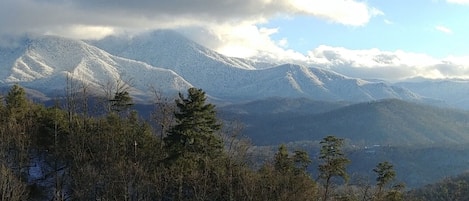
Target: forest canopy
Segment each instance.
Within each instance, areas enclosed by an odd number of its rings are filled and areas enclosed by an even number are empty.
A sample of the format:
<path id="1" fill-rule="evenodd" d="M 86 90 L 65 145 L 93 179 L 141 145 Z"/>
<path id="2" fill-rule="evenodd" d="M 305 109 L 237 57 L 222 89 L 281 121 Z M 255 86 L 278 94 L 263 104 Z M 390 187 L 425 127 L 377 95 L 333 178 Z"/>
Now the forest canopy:
<path id="1" fill-rule="evenodd" d="M 274 155 L 263 162 L 255 161 L 250 156 L 251 146 L 248 140 L 239 137 L 239 128 L 226 126 L 217 116 L 216 106 L 207 102 L 205 92 L 201 89 L 191 88 L 173 101 L 155 101 L 152 118 L 143 120 L 133 108 L 132 99 L 127 91 L 119 91 L 103 101 L 89 101 L 84 94 L 78 96 L 71 93 L 51 106 L 35 103 L 27 98 L 25 90 L 15 84 L 3 97 L 0 106 L 0 200 L 206 200 L 388 200 L 406 200 L 403 186 L 393 180 L 396 174 L 390 162 L 379 163 L 373 171 L 377 173 L 376 184 L 352 185 L 347 183 L 348 179 L 347 165 L 351 162 L 342 150 L 343 140 L 334 136 L 327 136 L 317 145 L 322 146 L 318 159 L 301 150 L 288 150 L 287 146 L 281 144 Z M 313 175 L 309 170 L 318 169 L 318 175 Z"/>

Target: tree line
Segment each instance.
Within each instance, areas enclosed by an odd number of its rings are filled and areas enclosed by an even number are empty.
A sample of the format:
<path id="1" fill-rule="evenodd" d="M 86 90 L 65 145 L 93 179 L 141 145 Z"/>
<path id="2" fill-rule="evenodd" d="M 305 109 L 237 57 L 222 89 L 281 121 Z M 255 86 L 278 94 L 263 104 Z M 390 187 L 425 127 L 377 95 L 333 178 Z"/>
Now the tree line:
<path id="1" fill-rule="evenodd" d="M 27 98 L 24 89 L 15 84 L 2 98 L 0 107 L 0 200 L 130 200 L 285 200 L 319 200 L 323 201 L 346 200 L 374 201 L 387 200 L 406 200 L 403 185 L 394 185 L 395 172 L 391 163 L 387 162 L 379 163 L 373 170 L 376 174 L 376 183 L 372 185 L 347 185 L 348 175 L 346 168 L 351 161 L 347 158 L 342 149 L 344 140 L 333 136 L 327 136 L 320 142 L 321 148 L 318 154 L 318 161 L 313 161 L 305 151 L 297 150 L 291 151 L 284 145 L 280 145 L 276 154 L 258 167 L 254 166 L 249 157 L 250 145 L 247 140 L 238 137 L 239 130 L 225 126 L 217 119 L 215 105 L 207 103 L 205 92 L 201 89 L 189 88 L 186 94 L 180 93 L 175 102 L 157 101 L 151 120 L 143 120 L 132 108 L 132 99 L 126 90 L 115 90 L 105 101 L 106 107 L 90 106 L 90 101 L 83 99 L 87 94 L 67 93 L 67 97 L 50 107 L 35 103 Z M 308 172 L 312 164 L 317 164 L 319 174 L 316 178 Z M 97 115 L 91 115 L 88 108 L 108 108 Z"/>

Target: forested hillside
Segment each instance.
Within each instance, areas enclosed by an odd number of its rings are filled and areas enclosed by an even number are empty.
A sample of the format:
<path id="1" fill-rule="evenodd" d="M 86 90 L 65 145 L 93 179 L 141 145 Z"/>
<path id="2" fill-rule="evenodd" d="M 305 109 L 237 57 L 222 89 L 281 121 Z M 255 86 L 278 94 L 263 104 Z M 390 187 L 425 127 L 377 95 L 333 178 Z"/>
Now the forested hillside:
<path id="1" fill-rule="evenodd" d="M 460 175 L 446 178 L 436 183 L 427 185 L 419 189 L 416 189 L 409 192 L 409 196 L 411 196 L 417 199 L 422 200 L 445 201 L 449 200 L 460 201 L 469 200 L 469 175 L 467 172 Z"/>
<path id="2" fill-rule="evenodd" d="M 449 176 L 453 176 L 468 170 L 469 164 L 466 159 L 469 152 L 467 147 L 469 135 L 467 135 L 469 115 L 467 111 L 444 108 L 392 99 L 354 104 L 341 102 L 324 102 L 307 99 L 293 99 L 272 98 L 239 104 L 219 107 L 221 119 L 233 119 L 242 123 L 244 127 L 242 134 L 249 137 L 258 150 L 254 152 L 261 158 L 272 155 L 279 143 L 287 143 L 289 148 L 306 150 L 311 156 L 316 156 L 320 147 L 318 143 L 323 137 L 331 134 L 347 140 L 346 147 L 347 155 L 352 161 L 349 166 L 349 170 L 353 175 L 350 181 L 363 180 L 372 181 L 370 169 L 381 161 L 389 161 L 393 163 L 398 174 L 396 178 L 400 181 L 405 182 L 408 188 L 418 188 L 437 181 Z"/>
<path id="3" fill-rule="evenodd" d="M 394 164 L 386 161 L 377 162 L 369 171 L 374 173 L 375 182 L 360 183 L 355 181 L 349 183 L 352 173 L 347 168 L 352 161 L 344 150 L 345 140 L 334 136 L 325 136 L 314 146 L 320 149 L 313 158 L 305 150 L 288 150 L 287 146 L 281 144 L 272 156 L 259 161 L 253 161 L 253 147 L 244 139 L 239 137 L 239 127 L 227 122 L 223 124 L 216 117 L 216 106 L 206 102 L 205 92 L 199 89 L 191 88 L 172 102 L 165 102 L 163 98 L 157 99 L 151 120 L 142 120 L 133 109 L 132 99 L 126 91 L 119 87 L 111 96 L 92 102 L 87 100 L 87 94 L 83 92 L 70 93 L 62 99 L 57 99 L 55 106 L 47 107 L 27 99 L 23 88 L 15 84 L 3 97 L 0 108 L 0 200 L 206 200 L 374 200 L 414 200 L 405 193 L 405 186 L 395 178 L 399 173 L 394 170 Z M 316 169 L 314 174 L 309 173 L 310 169 Z"/>
<path id="4" fill-rule="evenodd" d="M 272 104 L 272 100 L 255 101 L 248 104 L 226 106 L 221 108 L 224 115 L 230 117 L 237 116 L 241 122 L 245 122 L 247 126 L 243 133 L 252 139 L 255 144 L 267 145 L 299 141 L 317 141 L 326 135 L 333 134 L 350 140 L 359 145 L 368 146 L 377 144 L 381 145 L 404 146 L 420 146 L 454 144 L 464 144 L 469 143 L 469 136 L 467 132 L 469 128 L 469 111 L 450 109 L 392 99 L 381 100 L 347 105 L 343 103 L 313 102 L 301 101 L 289 101 L 275 101 L 279 104 Z M 301 105 L 297 110 L 293 104 Z M 276 105 L 269 108 L 268 105 Z"/>
<path id="5" fill-rule="evenodd" d="M 290 198 L 297 200 L 307 200 L 318 195 L 318 186 L 305 171 L 309 163 L 307 155 L 303 154 L 301 160 L 292 161 L 295 155 L 284 150 L 282 157 L 264 164 L 261 170 L 251 169 L 246 154 L 250 146 L 241 139 L 235 139 L 229 131 L 222 132 L 221 125 L 215 117 L 216 112 L 214 105 L 205 103 L 205 92 L 192 88 L 188 90 L 188 96 L 181 94 L 175 105 L 157 104 L 159 108 L 155 109 L 154 118 L 160 129 L 150 127 L 150 122 L 142 121 L 132 109 L 132 100 L 126 91 L 116 91 L 112 97 L 94 105 L 88 105 L 85 94 L 70 94 L 63 100 L 58 100 L 54 107 L 46 107 L 32 102 L 26 98 L 24 90 L 15 84 L 5 96 L 0 107 L 1 120 L 0 131 L 0 200 L 18 201 L 27 200 L 283 200 Z M 95 110 L 101 108 L 101 116 L 90 116 L 88 110 Z M 283 161 L 281 167 L 286 171 L 281 171 L 275 164 L 279 159 Z"/>

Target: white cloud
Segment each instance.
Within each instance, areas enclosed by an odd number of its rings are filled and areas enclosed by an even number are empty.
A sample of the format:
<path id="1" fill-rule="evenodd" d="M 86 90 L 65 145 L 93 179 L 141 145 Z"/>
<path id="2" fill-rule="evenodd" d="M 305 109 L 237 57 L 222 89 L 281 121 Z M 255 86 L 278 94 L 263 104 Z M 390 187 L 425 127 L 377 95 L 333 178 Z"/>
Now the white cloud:
<path id="1" fill-rule="evenodd" d="M 95 32 L 98 27 L 116 30 L 144 30 L 160 28 L 176 28 L 209 24 L 238 24 L 249 23 L 253 25 L 265 22 L 269 19 L 278 16 L 308 15 L 328 20 L 337 23 L 354 26 L 365 25 L 372 17 L 383 13 L 377 9 L 369 6 L 365 3 L 352 0 L 330 0 L 326 1 L 318 0 L 243 0 L 236 1 L 230 0 L 200 0 L 196 1 L 190 0 L 175 0 L 171 1 L 155 0 L 137 0 L 133 1 L 123 0 L 35 0 L 0 0 L 0 33 L 22 33 L 27 32 L 44 33 L 48 32 L 79 37 L 76 27 L 85 28 L 81 32 L 88 35 L 85 31 Z M 67 30 L 73 33 L 66 33 Z M 66 31 L 58 31 L 62 29 Z"/>
<path id="2" fill-rule="evenodd" d="M 351 26 L 363 26 L 374 16 L 383 14 L 381 11 L 368 5 L 367 3 L 355 0 L 241 0 L 237 1 L 229 0 L 197 0 L 175 0 L 171 1 L 155 0 L 98 0 L 0 0 L 0 35 L 30 32 L 42 34 L 54 34 L 72 38 L 89 39 L 104 37 L 109 34 L 124 32 L 133 33 L 155 29 L 162 29 L 191 30 L 187 35 L 192 39 L 210 48 L 230 56 L 264 59 L 272 59 L 283 62 L 296 61 L 307 62 L 306 56 L 288 48 L 288 42 L 287 38 L 276 41 L 272 40 L 272 35 L 277 33 L 278 29 L 261 27 L 263 23 L 277 16 L 292 17 L 299 15 L 307 15 L 320 18 L 335 23 Z"/>
<path id="3" fill-rule="evenodd" d="M 441 32 L 448 34 L 452 34 L 454 32 L 449 28 L 445 27 L 445 26 L 438 25 L 434 27 L 435 29 Z"/>
<path id="4" fill-rule="evenodd" d="M 228 0 L 202 0 L 198 1 L 186 0 L 163 1 L 147 0 L 130 1 L 126 0 L 67 0 L 0 0 L 0 33 L 32 32 L 54 34 L 77 38 L 97 38 L 120 31 L 133 32 L 158 28 L 170 28 L 182 31 L 187 30 L 186 35 L 203 45 L 227 55 L 232 56 L 282 62 L 292 62 L 331 69 L 349 76 L 393 80 L 419 76 L 435 78 L 454 77 L 469 77 L 469 58 L 461 57 L 450 57 L 443 59 L 436 59 L 424 54 L 411 53 L 402 51 L 383 51 L 378 49 L 354 50 L 338 47 L 320 46 L 305 54 L 289 49 L 287 38 L 276 41 L 271 38 L 280 29 L 261 27 L 263 23 L 276 16 L 310 15 L 336 23 L 353 26 L 364 26 L 373 16 L 384 15 L 381 11 L 368 5 L 365 1 L 343 0 L 242 0 L 238 1 Z M 436 25 L 435 29 L 448 33 L 453 32 L 449 28 Z M 451 3 L 464 3 L 469 1 L 463 1 L 447 0 Z M 392 21 L 384 20 L 389 25 Z"/>
<path id="5" fill-rule="evenodd" d="M 460 4 L 465 5 L 469 5 L 469 0 L 447 0 L 448 3 Z"/>
<path id="6" fill-rule="evenodd" d="M 287 48 L 288 46 L 288 39 L 287 38 L 283 38 L 277 42 L 277 45 L 283 48 Z"/>
<path id="7" fill-rule="evenodd" d="M 394 22 L 387 19 L 384 19 L 384 23 L 390 25 L 394 24 Z"/>
<path id="8" fill-rule="evenodd" d="M 383 12 L 375 8 L 369 7 L 366 3 L 362 2 L 341 0 L 330 0 L 326 1 L 320 0 L 291 0 L 290 3 L 292 7 L 301 12 L 307 14 L 324 18 L 331 21 L 347 25 L 358 26 L 364 25 L 369 22 L 370 18 L 377 15 L 383 15 Z"/>
<path id="9" fill-rule="evenodd" d="M 321 46 L 307 53 L 307 63 L 312 66 L 327 68 L 352 77 L 382 79 L 390 81 L 394 81 L 414 77 L 441 78 L 469 78 L 469 57 L 449 57 L 442 59 L 437 59 L 425 54 L 406 52 L 400 50 L 394 51 L 383 51 L 378 49 L 356 50 L 352 50 L 340 47 Z"/>
<path id="10" fill-rule="evenodd" d="M 272 40 L 271 36 L 279 31 L 277 28 L 265 28 L 259 27 L 250 23 L 243 23 L 241 24 L 231 24 L 215 25 L 215 24 L 194 28 L 188 31 L 183 30 L 183 34 L 201 44 L 209 48 L 228 56 L 266 60 L 271 60 L 284 62 L 299 61 L 305 61 L 306 57 L 302 54 L 286 48 L 284 45 L 288 45 L 288 41 L 285 39 L 278 41 Z"/>
<path id="11" fill-rule="evenodd" d="M 107 36 L 116 32 L 114 28 L 108 27 L 95 26 L 77 25 L 73 25 L 75 26 L 70 26 L 56 29 L 52 29 L 46 32 L 45 33 L 45 34 L 50 35 L 60 35 L 66 37 L 72 38 L 89 39 L 99 39 L 103 37 Z"/>
<path id="12" fill-rule="evenodd" d="M 231 24 L 221 25 L 209 25 L 203 28 L 198 27 L 196 31 L 192 30 L 188 32 L 187 36 L 208 47 L 226 55 L 238 57 L 248 58 L 256 60 L 280 63 L 294 63 L 317 67 L 327 68 L 348 76 L 353 77 L 380 79 L 391 81 L 395 81 L 416 76 L 431 78 L 469 78 L 469 57 L 450 57 L 442 59 L 434 58 L 426 54 L 407 52 L 401 50 L 391 51 L 384 51 L 376 49 L 353 50 L 341 47 L 334 47 L 323 45 L 309 51 L 306 55 L 282 46 L 288 41 L 276 41 L 272 40 L 272 35 L 278 32 L 278 28 L 260 28 L 249 23 L 235 25 Z"/>

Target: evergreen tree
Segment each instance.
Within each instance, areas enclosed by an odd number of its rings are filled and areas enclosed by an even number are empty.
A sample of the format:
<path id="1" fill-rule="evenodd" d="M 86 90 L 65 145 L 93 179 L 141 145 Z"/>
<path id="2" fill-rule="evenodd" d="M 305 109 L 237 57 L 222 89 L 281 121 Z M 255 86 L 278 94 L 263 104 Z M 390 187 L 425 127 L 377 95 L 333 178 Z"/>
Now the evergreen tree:
<path id="1" fill-rule="evenodd" d="M 278 151 L 275 155 L 274 160 L 272 164 L 268 163 L 266 164 L 260 169 L 259 174 L 260 178 L 258 186 L 256 190 L 257 196 L 254 200 L 313 200 L 317 196 L 315 183 L 306 171 L 307 166 L 311 161 L 307 153 L 303 151 L 295 151 L 293 155 L 290 154 L 286 146 L 282 144 L 279 147 Z"/>
<path id="2" fill-rule="evenodd" d="M 319 166 L 319 171 L 320 173 L 319 178 L 325 182 L 324 185 L 325 190 L 324 195 L 324 201 L 328 199 L 329 190 L 332 183 L 331 179 L 336 176 L 340 177 L 346 181 L 348 180 L 348 175 L 346 172 L 346 165 L 350 163 L 350 160 L 345 157 L 342 149 L 343 143 L 343 139 L 338 138 L 334 136 L 327 136 L 320 142 L 321 146 L 320 154 L 319 159 L 323 161 Z"/>
<path id="3" fill-rule="evenodd" d="M 275 170 L 276 170 L 282 173 L 286 173 L 291 171 L 294 165 L 292 160 L 289 156 L 288 151 L 285 145 L 283 144 L 281 145 L 280 146 L 278 151 L 275 155 L 275 165 L 274 163 Z"/>
<path id="4" fill-rule="evenodd" d="M 221 129 L 221 124 L 217 121 L 215 107 L 213 104 L 207 104 L 205 93 L 201 89 L 189 88 L 187 99 L 181 92 L 176 102 L 178 111 L 175 112 L 176 123 L 177 124 L 170 128 L 168 134 L 164 139 L 165 145 L 168 151 L 168 159 L 173 160 L 181 157 L 194 159 L 207 157 L 213 159 L 221 153 L 223 149 L 223 144 L 221 138 L 215 134 Z"/>
<path id="5" fill-rule="evenodd" d="M 385 186 L 386 185 L 395 178 L 396 174 L 394 170 L 393 169 L 393 165 L 390 163 L 386 161 L 378 164 L 373 170 L 377 175 L 378 175 L 376 179 L 377 183 L 378 190 L 377 195 L 378 201 L 381 197 L 381 194 L 383 189 Z"/>
<path id="6" fill-rule="evenodd" d="M 223 149 L 223 143 L 220 137 L 216 134 L 221 128 L 221 124 L 217 122 L 215 107 L 214 105 L 205 103 L 206 99 L 205 93 L 201 89 L 189 88 L 187 97 L 180 93 L 176 103 L 177 109 L 174 114 L 176 121 L 175 125 L 171 127 L 167 135 L 164 139 L 166 150 L 168 155 L 165 160 L 166 164 L 175 174 L 174 182 L 175 190 L 172 194 L 174 200 L 183 200 L 192 197 L 200 196 L 202 192 L 209 192 L 206 185 L 197 185 L 190 181 L 207 181 L 202 184 L 208 184 L 206 176 L 214 174 L 213 163 L 221 156 Z"/>
<path id="7" fill-rule="evenodd" d="M 298 150 L 294 151 L 293 157 L 289 155 L 287 147 L 283 144 L 279 146 L 279 148 L 277 153 L 275 155 L 274 168 L 278 171 L 285 174 L 286 173 L 291 173 L 297 175 L 301 173 L 302 173 L 306 174 L 306 170 L 308 166 L 311 162 L 311 160 L 306 152 Z"/>
<path id="8" fill-rule="evenodd" d="M 5 99 L 3 95 L 4 94 L 0 94 L 0 114 L 3 114 L 5 105 L 5 100 L 3 99 Z"/>
<path id="9" fill-rule="evenodd" d="M 6 108 L 9 116 L 16 119 L 18 118 L 22 118 L 27 113 L 28 105 L 28 101 L 27 99 L 25 90 L 18 85 L 14 84 L 12 87 L 5 98 Z"/>
<path id="10" fill-rule="evenodd" d="M 110 100 L 111 104 L 111 110 L 112 112 L 121 113 L 126 111 L 134 104 L 130 95 L 127 91 L 124 91 L 120 92 L 116 92 L 113 99 Z"/>

